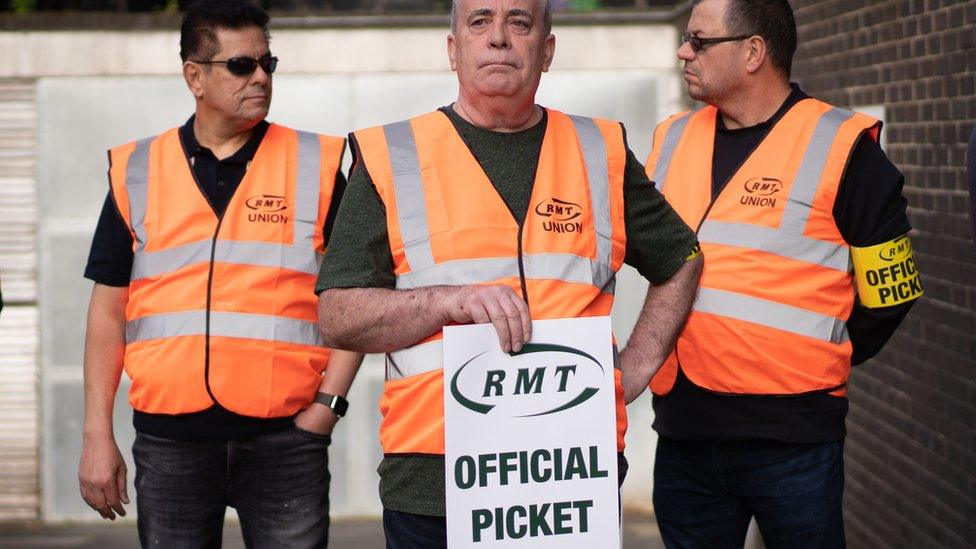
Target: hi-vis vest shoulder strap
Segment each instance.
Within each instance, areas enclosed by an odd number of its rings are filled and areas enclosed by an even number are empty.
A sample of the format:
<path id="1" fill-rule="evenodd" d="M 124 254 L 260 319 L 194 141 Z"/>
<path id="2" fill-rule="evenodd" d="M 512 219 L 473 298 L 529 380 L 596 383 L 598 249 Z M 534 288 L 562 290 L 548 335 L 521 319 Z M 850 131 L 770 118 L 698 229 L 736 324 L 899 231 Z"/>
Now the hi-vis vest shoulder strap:
<path id="1" fill-rule="evenodd" d="M 705 259 L 705 269 L 693 312 L 671 358 L 651 382 L 655 394 L 669 392 L 679 366 L 692 382 L 711 391 L 734 394 L 794 394 L 819 391 L 842 393 L 849 374 L 851 349 L 846 325 L 854 300 L 850 250 L 837 228 L 832 212 L 837 190 L 854 145 L 864 133 L 877 140 L 878 122 L 866 116 L 841 109 L 808 98 L 791 107 L 731 178 L 714 202 L 711 196 L 711 171 L 717 110 L 710 106 L 677 115 L 660 124 L 646 168 L 680 216 L 697 231 Z"/>
<path id="2" fill-rule="evenodd" d="M 110 180 L 114 199 L 133 236 L 134 257 L 127 308 L 125 367 L 133 381 L 130 399 L 135 409 L 150 413 L 182 414 L 199 411 L 217 404 L 233 412 L 256 417 L 280 417 L 293 414 L 311 402 L 328 355 L 317 329 L 314 282 L 325 246 L 322 231 L 345 144 L 343 139 L 292 130 L 272 124 L 225 212 L 218 218 L 196 183 L 176 130 L 111 150 Z"/>
<path id="3" fill-rule="evenodd" d="M 571 116 L 550 109 L 528 212 L 521 227 L 445 114 L 436 112 L 406 121 L 355 132 L 358 151 L 385 206 L 397 288 L 409 289 L 433 285 L 506 284 L 526 300 L 534 319 L 608 315 L 613 301 L 615 274 L 622 264 L 626 245 L 623 217 L 623 180 L 627 154 L 621 126 L 616 122 Z M 443 453 L 443 415 L 442 334 L 438 332 L 409 348 L 388 354 L 387 381 L 381 407 L 384 417 L 380 438 L 386 453 Z M 621 398 L 618 413 L 621 442 L 626 423 Z"/>
<path id="4" fill-rule="evenodd" d="M 521 276 L 517 257 L 462 259 L 437 263 L 434 259 L 419 158 L 410 120 L 382 127 L 388 145 L 399 229 L 402 236 L 404 259 L 410 270 L 396 276 L 396 288 L 412 288 L 442 284 L 469 284 Z M 577 134 L 583 154 L 589 193 L 587 197 L 592 205 L 592 217 L 596 234 L 596 255 L 592 257 L 555 253 L 534 253 L 523 258 L 524 278 L 539 279 L 558 277 L 568 282 L 593 285 L 612 294 L 614 280 L 612 230 L 612 215 L 610 203 L 610 184 L 607 171 L 607 145 L 595 119 L 568 115 Z M 560 123 L 560 113 L 549 110 L 551 123 Z"/>

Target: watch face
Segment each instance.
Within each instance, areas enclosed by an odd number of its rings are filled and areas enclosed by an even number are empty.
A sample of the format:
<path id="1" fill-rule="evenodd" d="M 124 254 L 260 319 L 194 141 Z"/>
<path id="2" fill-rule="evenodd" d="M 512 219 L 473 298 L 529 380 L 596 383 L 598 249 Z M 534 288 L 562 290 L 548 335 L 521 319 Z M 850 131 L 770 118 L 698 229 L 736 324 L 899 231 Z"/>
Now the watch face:
<path id="1" fill-rule="evenodd" d="M 336 396 L 333 400 L 331 407 L 335 413 L 339 416 L 344 416 L 348 409 L 348 401 L 342 397 Z"/>
<path id="2" fill-rule="evenodd" d="M 344 416 L 348 408 L 348 401 L 344 398 L 338 395 L 334 395 L 322 392 L 319 392 L 316 396 L 315 401 L 325 405 L 331 409 L 336 415 L 341 417 Z"/>

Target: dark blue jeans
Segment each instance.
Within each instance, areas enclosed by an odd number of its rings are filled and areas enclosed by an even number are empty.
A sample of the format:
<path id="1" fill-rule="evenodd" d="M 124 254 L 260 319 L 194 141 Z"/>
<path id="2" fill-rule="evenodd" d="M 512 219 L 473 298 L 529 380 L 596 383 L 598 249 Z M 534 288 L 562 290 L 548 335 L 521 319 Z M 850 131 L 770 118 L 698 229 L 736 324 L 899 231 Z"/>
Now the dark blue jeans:
<path id="1" fill-rule="evenodd" d="M 330 481 L 327 453 L 330 437 L 293 429 L 244 440 L 227 442 L 185 442 L 138 434 L 132 449 L 135 463 L 139 538 L 142 547 L 179 548 L 219 548 L 226 506 L 237 509 L 245 545 L 250 548 L 306 548 L 327 546 L 329 522 L 328 490 Z"/>
<path id="2" fill-rule="evenodd" d="M 661 437 L 658 442 L 654 474 L 653 503 L 662 538 L 668 548 L 742 548 L 750 520 L 754 516 L 768 549 L 845 548 L 842 502 L 844 483 L 842 442 L 819 444 L 791 444 L 772 442 L 709 443 L 676 441 Z"/>

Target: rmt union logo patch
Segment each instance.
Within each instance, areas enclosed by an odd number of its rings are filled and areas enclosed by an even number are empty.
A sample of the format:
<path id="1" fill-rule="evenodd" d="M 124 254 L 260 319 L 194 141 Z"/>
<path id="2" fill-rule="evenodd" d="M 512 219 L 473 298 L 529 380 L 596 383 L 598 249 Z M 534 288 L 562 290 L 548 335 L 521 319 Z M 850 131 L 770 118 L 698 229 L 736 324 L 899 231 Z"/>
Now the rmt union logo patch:
<path id="1" fill-rule="evenodd" d="M 756 177 L 746 181 L 744 185 L 745 194 L 740 197 L 740 203 L 744 205 L 751 206 L 775 208 L 778 199 L 774 196 L 781 191 L 783 187 L 782 182 L 778 179 L 766 177 Z"/>
<path id="2" fill-rule="evenodd" d="M 287 215 L 283 213 L 288 207 L 285 197 L 272 195 L 263 194 L 249 197 L 245 203 L 246 207 L 254 211 L 248 212 L 248 221 L 252 222 L 273 223 L 287 223 L 288 219 Z"/>
<path id="3" fill-rule="evenodd" d="M 544 218 L 542 227 L 544 231 L 562 234 L 563 233 L 578 233 L 582 232 L 582 223 L 578 220 L 582 215 L 582 207 L 578 204 L 558 199 L 553 197 L 540 202 L 535 208 L 535 213 Z"/>

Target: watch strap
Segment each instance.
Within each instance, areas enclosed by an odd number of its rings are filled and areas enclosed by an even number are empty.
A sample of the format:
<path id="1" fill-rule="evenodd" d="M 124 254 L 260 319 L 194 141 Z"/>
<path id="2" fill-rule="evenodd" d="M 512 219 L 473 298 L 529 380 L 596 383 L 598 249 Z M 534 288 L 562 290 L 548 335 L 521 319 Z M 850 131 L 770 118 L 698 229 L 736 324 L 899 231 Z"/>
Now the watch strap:
<path id="1" fill-rule="evenodd" d="M 331 409 L 337 416 L 342 417 L 347 413 L 349 403 L 344 397 L 323 392 L 318 392 L 314 401 L 322 404 Z"/>

